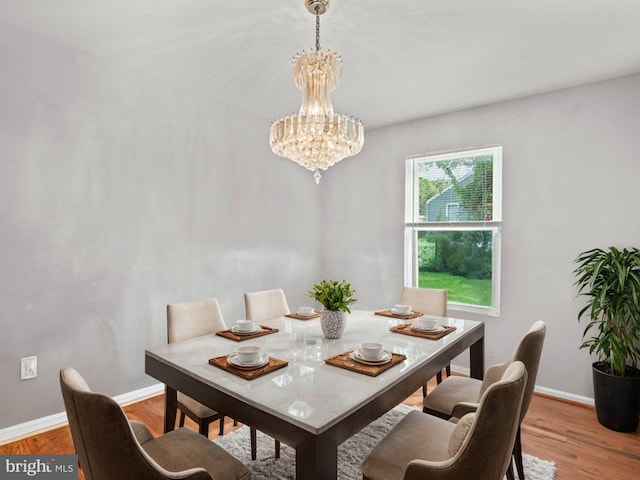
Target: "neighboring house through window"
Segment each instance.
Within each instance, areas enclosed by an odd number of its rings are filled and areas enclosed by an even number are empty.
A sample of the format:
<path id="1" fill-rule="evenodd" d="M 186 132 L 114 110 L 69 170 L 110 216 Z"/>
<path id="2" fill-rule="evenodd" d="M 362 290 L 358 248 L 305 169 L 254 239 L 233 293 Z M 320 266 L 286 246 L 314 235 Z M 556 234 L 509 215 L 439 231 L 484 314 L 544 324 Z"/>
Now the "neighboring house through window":
<path id="1" fill-rule="evenodd" d="M 411 156 L 406 161 L 405 262 L 405 285 L 429 288 L 447 288 L 449 306 L 453 308 L 497 315 L 499 311 L 500 293 L 500 258 L 502 163 L 502 147 L 498 146 L 440 154 Z"/>

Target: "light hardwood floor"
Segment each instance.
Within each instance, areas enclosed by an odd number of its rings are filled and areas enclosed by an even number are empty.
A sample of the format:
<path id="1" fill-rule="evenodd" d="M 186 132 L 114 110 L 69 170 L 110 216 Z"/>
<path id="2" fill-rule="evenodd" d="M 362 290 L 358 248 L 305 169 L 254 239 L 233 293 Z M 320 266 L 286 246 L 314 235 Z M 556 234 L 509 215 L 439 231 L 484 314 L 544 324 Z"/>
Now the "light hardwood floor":
<path id="1" fill-rule="evenodd" d="M 593 408 L 567 402 L 535 394 L 522 427 L 522 443 L 524 452 L 542 459 L 555 461 L 557 468 L 557 480 L 628 480 L 640 478 L 640 430 L 633 433 L 618 433 L 604 428 L 597 422 Z M 74 453 L 73 447 L 68 427 L 63 427 L 0 446 L 0 454 L 55 454 Z M 163 396 L 159 395 L 124 407 L 129 418 L 145 422 L 155 435 L 161 435 L 164 415 Z M 409 405 L 421 406 L 422 393 L 418 390 L 404 402 Z M 216 422 L 211 428 L 210 438 L 216 438 L 218 430 Z M 226 419 L 225 432 L 234 430 L 231 419 Z M 194 424 L 187 419 L 187 425 L 196 428 Z M 429 388 L 434 388 L 430 382 Z"/>

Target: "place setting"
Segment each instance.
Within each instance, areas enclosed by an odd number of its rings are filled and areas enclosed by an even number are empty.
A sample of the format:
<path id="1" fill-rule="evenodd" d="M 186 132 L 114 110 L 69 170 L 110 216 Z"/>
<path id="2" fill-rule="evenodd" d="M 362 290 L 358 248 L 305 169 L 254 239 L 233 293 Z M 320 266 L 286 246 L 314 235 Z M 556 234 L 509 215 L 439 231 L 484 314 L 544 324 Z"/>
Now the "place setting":
<path id="1" fill-rule="evenodd" d="M 386 310 L 376 311 L 375 314 L 378 315 L 385 316 L 393 318 L 405 319 L 411 319 L 421 317 L 424 313 L 413 311 L 411 305 L 400 304 L 396 304 L 391 308 Z"/>
<path id="2" fill-rule="evenodd" d="M 397 325 L 390 328 L 392 332 L 432 339 L 439 339 L 455 330 L 456 326 L 448 326 L 440 324 L 437 318 L 425 316 L 420 316 L 422 317 L 416 318 L 414 322 Z"/>
<path id="3" fill-rule="evenodd" d="M 271 356 L 258 345 L 244 345 L 237 348 L 233 353 L 209 359 L 209 364 L 213 365 L 235 374 L 249 380 L 271 372 L 288 365 L 287 361 L 281 360 Z"/>
<path id="4" fill-rule="evenodd" d="M 321 313 L 316 311 L 313 307 L 309 307 L 303 306 L 298 309 L 298 311 L 289 313 L 284 316 L 300 320 L 308 320 L 320 317 Z"/>
<path id="5" fill-rule="evenodd" d="M 325 360 L 326 363 L 332 365 L 365 374 L 371 376 L 376 376 L 386 370 L 406 359 L 405 355 L 394 353 L 388 350 L 385 350 L 383 344 L 375 342 L 364 342 L 356 349 L 347 351 L 329 358 Z"/>
<path id="6" fill-rule="evenodd" d="M 217 335 L 236 341 L 243 341 L 280 331 L 276 328 L 257 324 L 251 320 L 243 319 L 237 321 L 235 325 L 232 328 L 216 332 Z"/>

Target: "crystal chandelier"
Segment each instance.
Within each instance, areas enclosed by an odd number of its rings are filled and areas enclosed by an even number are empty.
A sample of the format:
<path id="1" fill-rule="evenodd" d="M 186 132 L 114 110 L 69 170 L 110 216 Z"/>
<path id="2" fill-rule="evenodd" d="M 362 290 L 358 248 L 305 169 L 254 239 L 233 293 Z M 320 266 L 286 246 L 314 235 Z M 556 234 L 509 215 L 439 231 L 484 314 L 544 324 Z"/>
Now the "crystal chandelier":
<path id="1" fill-rule="evenodd" d="M 319 41 L 320 17 L 329 8 L 330 0 L 305 0 L 305 6 L 316 18 L 316 38 L 315 51 L 299 53 L 294 59 L 293 75 L 296 85 L 302 92 L 302 101 L 299 113 L 282 117 L 272 123 L 270 127 L 270 143 L 272 151 L 277 155 L 294 161 L 313 172 L 317 184 L 321 177 L 320 170 L 325 170 L 344 158 L 353 156 L 361 151 L 364 141 L 364 128 L 361 121 L 351 116 L 334 113 L 331 101 L 331 93 L 336 87 L 342 71 L 342 59 L 336 52 L 329 50 L 321 50 Z"/>

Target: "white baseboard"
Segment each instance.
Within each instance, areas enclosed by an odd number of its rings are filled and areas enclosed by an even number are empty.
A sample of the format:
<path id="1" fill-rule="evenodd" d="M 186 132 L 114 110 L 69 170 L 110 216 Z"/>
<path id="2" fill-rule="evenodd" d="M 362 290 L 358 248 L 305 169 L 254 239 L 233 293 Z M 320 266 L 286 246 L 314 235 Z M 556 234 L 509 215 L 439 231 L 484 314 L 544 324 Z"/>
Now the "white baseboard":
<path id="1" fill-rule="evenodd" d="M 0 430 L 0 445 L 19 440 L 26 437 L 62 426 L 67 424 L 67 417 L 65 412 L 61 412 L 9 427 Z M 135 391 L 126 393 L 113 397 L 121 406 L 140 401 L 163 392 L 164 388 L 164 384 L 156 384 Z"/>

